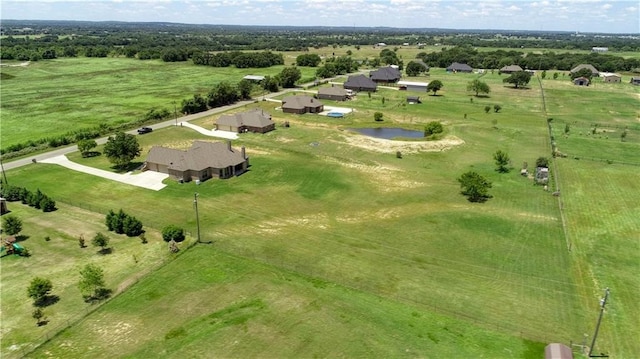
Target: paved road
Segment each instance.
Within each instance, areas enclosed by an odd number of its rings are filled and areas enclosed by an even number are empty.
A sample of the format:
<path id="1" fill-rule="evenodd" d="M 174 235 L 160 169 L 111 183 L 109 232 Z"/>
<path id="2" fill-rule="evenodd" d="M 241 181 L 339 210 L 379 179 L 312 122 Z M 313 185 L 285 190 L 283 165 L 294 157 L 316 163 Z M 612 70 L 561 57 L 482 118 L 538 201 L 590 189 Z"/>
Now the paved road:
<path id="1" fill-rule="evenodd" d="M 147 126 L 153 129 L 158 129 L 176 125 L 177 123 L 190 121 L 223 112 L 250 104 L 260 99 L 258 98 L 250 100 L 237 102 L 237 103 L 212 109 L 199 113 L 183 116 L 178 118 Z M 42 153 L 26 158 L 8 162 L 2 163 L 4 171 L 24 166 L 33 163 L 33 161 L 40 162 L 45 160 L 77 151 L 79 150 L 75 144 L 64 148 L 58 148 L 48 152 Z M 268 99 L 279 96 L 292 91 L 300 92 L 301 90 L 313 85 L 313 83 L 308 83 L 292 89 L 285 89 L 279 92 L 266 94 L 261 98 Z M 96 139 L 97 144 L 101 145 L 107 142 L 108 137 Z M 345 77 L 352 74 L 348 74 L 325 80 L 329 81 L 334 80 L 339 77 Z M 137 129 L 125 132 L 131 134 L 137 134 Z"/>

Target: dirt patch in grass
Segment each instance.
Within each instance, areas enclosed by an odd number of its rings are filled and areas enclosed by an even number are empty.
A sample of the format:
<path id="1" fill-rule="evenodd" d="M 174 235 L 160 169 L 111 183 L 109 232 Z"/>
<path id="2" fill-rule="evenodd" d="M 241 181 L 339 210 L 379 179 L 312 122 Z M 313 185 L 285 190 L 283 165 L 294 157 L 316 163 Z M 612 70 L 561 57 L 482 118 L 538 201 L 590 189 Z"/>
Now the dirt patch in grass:
<path id="1" fill-rule="evenodd" d="M 345 142 L 353 146 L 372 151 L 387 153 L 392 153 L 398 151 L 403 153 L 434 152 L 444 151 L 454 147 L 464 144 L 463 140 L 454 136 L 448 136 L 443 139 L 435 141 L 400 141 L 381 139 L 371 137 L 356 135 L 347 135 L 343 137 Z"/>
<path id="2" fill-rule="evenodd" d="M 372 175 L 377 179 L 371 183 L 376 185 L 380 191 L 387 192 L 395 191 L 422 186 L 426 183 L 406 179 L 402 170 L 393 166 L 383 165 L 377 162 L 371 165 L 359 162 L 348 162 L 343 160 L 339 160 L 331 157 L 324 157 L 323 160 L 343 166 L 357 171 L 369 177 Z M 380 176 L 378 175 L 384 172 L 384 176 Z"/>

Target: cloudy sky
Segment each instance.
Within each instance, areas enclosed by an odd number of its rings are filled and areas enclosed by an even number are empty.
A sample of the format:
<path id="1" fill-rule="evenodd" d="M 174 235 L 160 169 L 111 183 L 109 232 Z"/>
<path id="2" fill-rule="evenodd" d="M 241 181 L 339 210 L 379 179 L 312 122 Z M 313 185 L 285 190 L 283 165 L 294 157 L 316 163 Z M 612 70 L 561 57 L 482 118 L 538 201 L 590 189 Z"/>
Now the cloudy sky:
<path id="1" fill-rule="evenodd" d="M 73 1 L 51 0 L 0 0 L 1 19 L 74 20 L 103 21 L 169 22 L 203 24 L 268 25 L 312 26 L 347 26 L 370 27 L 380 26 L 418 28 L 527 30 L 598 32 L 613 33 L 640 33 L 640 0 L 623 1 L 591 0 L 565 0 L 545 1 L 499 0 L 466 1 L 448 0 L 108 0 L 94 1 L 77 0 Z"/>

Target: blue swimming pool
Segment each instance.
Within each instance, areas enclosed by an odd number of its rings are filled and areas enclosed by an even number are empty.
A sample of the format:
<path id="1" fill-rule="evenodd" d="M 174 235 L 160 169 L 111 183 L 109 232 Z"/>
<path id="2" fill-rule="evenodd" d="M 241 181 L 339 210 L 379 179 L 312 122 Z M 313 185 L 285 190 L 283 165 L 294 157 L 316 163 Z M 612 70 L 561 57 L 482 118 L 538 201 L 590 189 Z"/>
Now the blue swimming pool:
<path id="1" fill-rule="evenodd" d="M 339 112 L 330 112 L 326 114 L 328 115 L 326 116 L 336 118 L 341 118 L 345 115 L 343 113 Z"/>

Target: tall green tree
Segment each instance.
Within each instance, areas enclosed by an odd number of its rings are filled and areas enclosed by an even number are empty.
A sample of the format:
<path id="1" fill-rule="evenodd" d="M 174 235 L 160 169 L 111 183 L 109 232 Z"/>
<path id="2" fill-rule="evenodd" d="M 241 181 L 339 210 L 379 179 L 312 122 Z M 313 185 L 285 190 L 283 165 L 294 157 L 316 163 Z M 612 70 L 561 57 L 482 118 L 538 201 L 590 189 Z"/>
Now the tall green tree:
<path id="1" fill-rule="evenodd" d="M 246 100 L 251 98 L 251 92 L 253 85 L 251 81 L 246 79 L 242 79 L 238 84 L 237 86 L 239 94 L 240 99 L 242 100 Z"/>
<path id="2" fill-rule="evenodd" d="M 485 94 L 489 94 L 491 90 L 488 84 L 478 79 L 474 79 L 467 84 L 467 91 L 471 91 L 475 93 L 476 98 L 481 93 Z"/>
<path id="3" fill-rule="evenodd" d="M 410 61 L 407 66 L 405 70 L 406 74 L 409 76 L 417 76 L 421 74 L 422 72 L 426 72 L 428 71 L 426 67 L 421 63 L 414 61 Z"/>
<path id="4" fill-rule="evenodd" d="M 79 151 L 81 152 L 82 157 L 86 157 L 89 151 L 90 151 L 96 147 L 97 147 L 97 142 L 94 140 L 89 139 L 85 139 L 77 142 L 77 146 Z"/>
<path id="5" fill-rule="evenodd" d="M 465 195 L 470 202 L 484 202 L 492 196 L 487 191 L 493 186 L 488 180 L 476 172 L 474 171 L 468 171 L 462 175 L 457 179 L 460 184 L 461 188 L 461 194 Z"/>
<path id="6" fill-rule="evenodd" d="M 282 70 L 278 76 L 280 81 L 281 86 L 284 88 L 291 88 L 295 86 L 295 82 L 301 78 L 301 74 L 300 70 L 296 67 L 287 67 Z"/>
<path id="7" fill-rule="evenodd" d="M 433 92 L 433 96 L 436 96 L 437 91 L 441 90 L 443 86 L 443 83 L 439 80 L 434 80 L 428 84 L 427 89 L 428 92 Z"/>
<path id="8" fill-rule="evenodd" d="M 115 164 L 117 167 L 124 168 L 135 158 L 140 155 L 141 149 L 136 137 L 133 135 L 120 132 L 114 136 L 110 136 L 107 141 L 104 147 L 104 152 L 110 162 Z"/>
<path id="9" fill-rule="evenodd" d="M 53 288 L 51 280 L 45 278 L 39 277 L 34 277 L 31 281 L 27 291 L 28 296 L 34 300 L 34 306 L 40 307 L 44 305 L 47 300 L 46 300 Z"/>
<path id="10" fill-rule="evenodd" d="M 303 66 L 316 67 L 321 61 L 321 59 L 319 55 L 315 54 L 301 54 L 303 55 L 299 55 L 296 59 L 296 65 L 299 66 Z"/>
<path id="11" fill-rule="evenodd" d="M 22 228 L 22 221 L 17 217 L 13 215 L 6 215 L 2 217 L 2 227 L 4 232 L 8 235 L 16 235 L 21 232 Z"/>
<path id="12" fill-rule="evenodd" d="M 499 150 L 494 153 L 493 157 L 495 161 L 496 167 L 496 171 L 497 171 L 501 173 L 506 173 L 510 171 L 509 165 L 510 159 L 506 151 Z"/>
<path id="13" fill-rule="evenodd" d="M 101 251 L 100 252 L 104 254 L 106 252 L 106 248 L 109 244 L 109 239 L 107 236 L 100 232 L 98 232 L 93 238 L 91 243 L 95 246 L 101 247 Z"/>
<path id="14" fill-rule="evenodd" d="M 526 71 L 519 71 L 513 73 L 508 77 L 504 79 L 503 80 L 504 83 L 508 83 L 513 84 L 515 88 L 517 88 L 525 86 L 530 82 L 531 77 L 531 73 L 530 73 Z"/>
<path id="15" fill-rule="evenodd" d="M 95 264 L 91 263 L 85 265 L 80 271 L 80 279 L 78 283 L 79 288 L 86 300 L 99 299 L 103 298 L 108 292 L 105 288 L 104 270 Z"/>
<path id="16" fill-rule="evenodd" d="M 424 133 L 424 137 L 428 137 L 435 134 L 442 133 L 444 130 L 443 126 L 440 122 L 436 121 L 431 121 L 425 126 Z"/>

